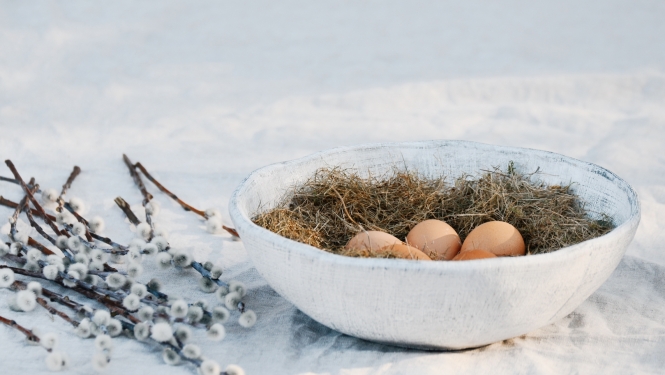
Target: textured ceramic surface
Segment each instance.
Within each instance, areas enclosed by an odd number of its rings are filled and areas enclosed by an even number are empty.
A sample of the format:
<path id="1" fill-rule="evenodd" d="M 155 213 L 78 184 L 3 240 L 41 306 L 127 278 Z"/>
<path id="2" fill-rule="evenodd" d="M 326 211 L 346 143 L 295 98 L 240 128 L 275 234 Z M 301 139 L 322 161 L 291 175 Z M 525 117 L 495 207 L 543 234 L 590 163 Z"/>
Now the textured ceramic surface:
<path id="1" fill-rule="evenodd" d="M 340 148 L 322 152 L 296 160 L 267 166 L 252 173 L 235 191 L 230 204 L 231 217 L 257 270 L 278 293 L 318 322 L 341 332 L 364 339 L 404 346 L 446 349 L 460 349 L 480 346 L 521 335 L 551 323 L 569 314 L 601 285 L 615 269 L 634 235 L 640 220 L 640 208 L 636 194 L 626 182 L 604 168 L 557 154 L 536 150 L 504 147 L 461 141 L 430 141 L 426 142 L 379 144 Z M 494 166 L 507 166 L 511 160 L 520 171 L 533 171 L 540 167 L 542 179 L 551 184 L 575 182 L 575 189 L 591 212 L 604 212 L 614 218 L 616 228 L 604 236 L 547 254 L 523 257 L 461 262 L 425 262 L 389 259 L 361 259 L 338 256 L 279 236 L 252 223 L 251 218 L 258 213 L 273 207 L 297 185 L 309 178 L 318 168 L 336 166 L 356 169 L 362 172 L 383 173 L 399 165 L 427 175 L 456 177 L 464 173 L 476 174 Z"/>

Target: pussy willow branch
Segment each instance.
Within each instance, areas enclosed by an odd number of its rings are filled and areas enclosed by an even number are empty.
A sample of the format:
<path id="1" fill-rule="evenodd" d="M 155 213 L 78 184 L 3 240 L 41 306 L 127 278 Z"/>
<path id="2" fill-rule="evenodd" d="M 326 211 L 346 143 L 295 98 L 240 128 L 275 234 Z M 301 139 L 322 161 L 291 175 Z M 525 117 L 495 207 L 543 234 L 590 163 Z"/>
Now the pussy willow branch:
<path id="1" fill-rule="evenodd" d="M 12 201 L 7 199 L 2 196 L 0 196 L 0 205 L 5 206 L 10 208 L 14 208 L 18 207 L 18 203 Z M 42 216 L 42 214 L 38 211 L 36 209 L 30 208 L 30 210 L 33 215 Z M 55 216 L 48 214 L 47 213 L 48 218 L 53 221 L 57 220 L 56 219 Z"/>
<path id="2" fill-rule="evenodd" d="M 61 318 L 71 324 L 76 328 L 79 324 L 78 322 L 72 319 L 66 314 L 49 305 L 47 301 L 41 297 L 37 296 L 36 300 L 38 304 L 48 311 L 50 314 L 59 316 Z M 17 290 L 23 290 L 27 289 L 27 284 L 17 279 L 12 285 L 12 289 Z M 42 293 L 44 296 L 44 288 L 42 288 Z"/>
<path id="3" fill-rule="evenodd" d="M 89 222 L 83 217 L 75 211 L 73 209 L 69 203 L 65 203 L 64 208 L 66 209 L 76 217 L 79 222 L 83 223 L 87 227 L 87 231 L 93 239 L 98 241 L 103 242 L 115 248 L 118 248 L 122 250 L 128 250 L 127 246 L 122 245 L 115 242 L 110 239 L 111 238 L 101 236 L 89 231 Z"/>
<path id="4" fill-rule="evenodd" d="M 68 236 L 64 231 L 60 231 L 53 221 L 47 215 L 43 208 L 39 203 L 34 197 L 30 190 L 26 185 L 11 160 L 7 159 L 5 162 L 16 178 L 20 183 L 27 196 L 28 196 L 31 202 L 54 232 L 59 235 L 64 235 Z"/>
<path id="5" fill-rule="evenodd" d="M 56 244 L 56 240 L 44 231 L 42 227 L 35 221 L 30 210 L 26 210 L 25 212 L 32 227 L 35 228 L 40 235 L 57 247 Z M 68 249 L 62 250 L 64 255 L 71 260 L 75 259 Z M 43 253 L 49 255 L 55 253 L 50 250 L 42 246 L 40 249 Z M 33 242 L 38 243 L 37 240 Z"/>
<path id="6" fill-rule="evenodd" d="M 25 209 L 28 201 L 28 197 L 26 194 L 19 203 L 16 208 L 11 218 L 10 223 L 10 234 L 12 239 L 16 241 L 16 226 L 20 212 Z M 34 184 L 35 180 L 33 176 L 30 180 L 30 184 Z M 30 189 L 33 193 L 36 189 L 36 187 Z"/>
<path id="7" fill-rule="evenodd" d="M 126 154 L 123 154 L 123 160 L 129 170 L 130 174 L 135 182 L 144 198 L 144 200 L 149 202 L 153 197 L 147 190 L 140 176 L 136 171 L 131 161 Z"/>
<path id="8" fill-rule="evenodd" d="M 75 279 L 61 272 L 57 272 L 59 277 L 54 280 L 50 280 L 38 272 L 27 271 L 21 268 L 13 267 L 4 265 L 0 265 L 0 269 L 5 268 L 11 269 L 14 273 L 30 277 L 54 282 L 71 290 L 105 305 L 113 315 L 121 315 L 132 321 L 139 322 L 139 320 L 123 307 L 121 302 L 124 296 L 118 293 L 91 285 L 80 280 Z M 75 287 L 68 287 L 64 285 L 63 278 L 76 283 Z"/>
<path id="9" fill-rule="evenodd" d="M 20 184 L 18 180 L 9 178 L 8 177 L 0 176 L 0 181 L 10 182 L 11 183 L 16 184 L 20 186 Z M 37 188 L 36 193 L 41 193 L 41 190 Z M 31 186 L 29 183 L 28 186 Z"/>
<path id="10" fill-rule="evenodd" d="M 133 166 L 139 169 L 147 179 L 151 181 L 156 187 L 178 203 L 182 206 L 185 211 L 191 211 L 207 220 L 207 218 L 204 211 L 197 209 L 190 205 L 185 202 L 176 195 L 169 190 L 154 178 L 140 162 L 138 162 Z M 236 230 L 232 228 L 223 225 L 222 228 L 234 236 L 240 238 Z"/>
<path id="11" fill-rule="evenodd" d="M 39 343 L 40 341 L 39 337 L 30 330 L 18 324 L 16 321 L 0 316 L 0 322 L 8 326 L 17 330 L 26 336 L 27 340 L 34 342 Z M 49 351 L 51 349 L 46 349 Z"/>
<path id="12" fill-rule="evenodd" d="M 175 201 L 182 206 L 185 211 L 191 211 L 204 218 L 206 218 L 205 212 L 201 210 L 197 209 L 190 205 L 186 203 L 156 180 L 146 169 L 139 161 L 133 167 L 140 169 L 144 176 L 149 180 L 160 190 L 166 194 Z"/>
<path id="13" fill-rule="evenodd" d="M 64 198 L 63 198 L 66 194 L 68 189 L 70 189 L 72 184 L 76 177 L 80 174 L 81 170 L 78 166 L 74 166 L 72 171 L 69 176 L 65 184 L 63 184 L 61 192 L 57 200 L 58 206 L 55 210 L 60 213 L 64 204 Z"/>
<path id="14" fill-rule="evenodd" d="M 129 205 L 122 197 L 117 197 L 113 200 L 118 206 L 125 214 L 128 219 L 132 224 L 136 225 L 140 224 L 140 221 L 135 214 L 134 214 Z"/>

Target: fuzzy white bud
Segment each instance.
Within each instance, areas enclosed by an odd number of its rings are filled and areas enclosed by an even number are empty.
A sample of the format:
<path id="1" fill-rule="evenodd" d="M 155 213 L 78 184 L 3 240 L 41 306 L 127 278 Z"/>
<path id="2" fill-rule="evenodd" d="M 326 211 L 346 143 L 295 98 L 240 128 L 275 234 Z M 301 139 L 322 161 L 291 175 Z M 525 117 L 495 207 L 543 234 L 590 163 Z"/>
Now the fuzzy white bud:
<path id="1" fill-rule="evenodd" d="M 132 263 L 127 266 L 127 274 L 130 278 L 134 279 L 138 277 L 142 274 L 144 269 L 142 265 L 138 263 Z"/>
<path id="2" fill-rule="evenodd" d="M 221 285 L 223 286 L 219 286 L 215 293 L 216 298 L 221 302 L 225 302 L 225 298 L 229 291 L 228 287 Z"/>
<path id="3" fill-rule="evenodd" d="M 227 308 L 231 310 L 233 310 L 237 309 L 237 305 L 241 300 L 241 296 L 236 292 L 229 292 L 224 298 L 224 303 Z"/>
<path id="4" fill-rule="evenodd" d="M 59 351 L 53 351 L 46 356 L 45 360 L 47 367 L 50 371 L 60 371 L 66 368 L 69 360 L 65 354 Z"/>
<path id="5" fill-rule="evenodd" d="M 13 237 L 14 241 L 20 242 L 21 244 L 25 244 L 28 242 L 29 238 L 29 231 L 27 230 L 22 230 L 17 232 L 16 232 Z"/>
<path id="6" fill-rule="evenodd" d="M 26 257 L 28 261 L 33 262 L 37 262 L 41 260 L 43 255 L 39 250 L 35 249 L 30 249 L 28 252 Z"/>
<path id="7" fill-rule="evenodd" d="M 59 195 L 57 191 L 55 189 L 51 188 L 46 188 L 48 189 L 42 189 L 41 195 L 41 199 L 43 203 L 47 204 L 56 202 L 57 199 Z"/>
<path id="8" fill-rule="evenodd" d="M 172 265 L 172 256 L 167 252 L 161 252 L 156 255 L 155 259 L 157 264 L 159 268 L 164 270 L 170 268 Z"/>
<path id="9" fill-rule="evenodd" d="M 72 236 L 67 239 L 67 247 L 76 253 L 82 250 L 83 246 L 84 247 L 80 239 L 76 236 Z"/>
<path id="10" fill-rule="evenodd" d="M 135 294 L 129 294 L 123 299 L 122 303 L 125 308 L 130 311 L 134 311 L 138 310 L 139 307 L 140 309 L 140 298 Z"/>
<path id="11" fill-rule="evenodd" d="M 218 209 L 214 208 L 207 208 L 204 213 L 206 218 L 206 219 L 217 218 L 221 220 L 222 214 L 221 216 L 221 212 Z"/>
<path id="12" fill-rule="evenodd" d="M 147 240 L 150 236 L 152 229 L 148 223 L 142 222 L 143 223 L 139 223 L 136 227 L 136 236 L 142 239 Z"/>
<path id="13" fill-rule="evenodd" d="M 56 213 L 55 218 L 56 216 L 56 222 L 61 225 L 65 224 L 71 224 L 77 221 L 76 220 L 75 218 L 70 212 L 66 210 L 62 210 L 61 212 Z"/>
<path id="14" fill-rule="evenodd" d="M 148 306 L 143 306 L 145 307 L 140 308 L 137 314 L 138 318 L 144 322 L 153 320 L 152 319 L 154 314 L 154 310 L 152 307 Z"/>
<path id="15" fill-rule="evenodd" d="M 203 317 L 204 313 L 202 308 L 201 307 L 196 305 L 191 305 L 193 306 L 189 306 L 187 313 L 187 317 L 191 322 L 196 323 L 200 321 Z"/>
<path id="16" fill-rule="evenodd" d="M 39 340 L 40 345 L 44 347 L 45 348 L 50 350 L 55 348 L 58 342 L 58 338 L 56 334 L 54 333 L 47 333 L 41 336 L 40 337 L 40 342 Z"/>
<path id="17" fill-rule="evenodd" d="M 161 210 L 161 206 L 158 202 L 153 199 L 154 200 L 149 201 L 144 207 L 146 212 L 147 213 L 153 216 L 157 216 Z"/>
<path id="18" fill-rule="evenodd" d="M 207 331 L 207 337 L 211 340 L 216 341 L 220 341 L 225 337 L 226 333 L 225 329 L 223 325 L 219 323 L 213 323 Z"/>
<path id="19" fill-rule="evenodd" d="M 169 365 L 174 366 L 180 363 L 181 358 L 180 357 L 176 352 L 169 348 L 165 348 L 162 353 L 162 357 L 165 363 Z"/>
<path id="20" fill-rule="evenodd" d="M 219 279 L 221 276 L 223 272 L 222 267 L 218 266 L 213 266 L 211 270 L 209 271 L 210 273 L 210 277 L 215 280 Z"/>
<path id="21" fill-rule="evenodd" d="M 244 370 L 240 367 L 236 365 L 233 364 L 229 364 L 225 370 L 226 375 L 245 375 L 245 374 Z"/>
<path id="22" fill-rule="evenodd" d="M 114 289 L 118 289 L 122 287 L 125 283 L 127 278 L 123 275 L 119 273 L 112 273 L 108 275 L 107 276 L 105 280 L 109 287 L 109 288 Z"/>
<path id="23" fill-rule="evenodd" d="M 227 322 L 230 317 L 230 314 L 229 310 L 222 306 L 218 306 L 212 309 L 212 317 L 213 321 L 221 323 L 223 323 Z"/>
<path id="24" fill-rule="evenodd" d="M 172 328 L 167 322 L 161 322 L 154 325 L 151 330 L 151 337 L 157 341 L 164 342 L 170 340 L 172 336 Z"/>
<path id="25" fill-rule="evenodd" d="M 68 247 L 68 237 L 64 236 L 65 235 L 61 235 L 57 237 L 56 242 L 56 247 L 57 247 L 62 250 L 67 249 Z"/>
<path id="26" fill-rule="evenodd" d="M 52 255 L 48 255 L 46 258 L 47 263 L 50 264 L 62 264 L 63 262 L 63 258 L 57 255 L 53 254 Z"/>
<path id="27" fill-rule="evenodd" d="M 72 272 L 77 272 L 79 275 L 78 279 L 79 279 L 86 275 L 88 271 L 88 267 L 86 264 L 82 263 L 74 263 L 69 266 L 68 270 L 68 274 Z"/>
<path id="28" fill-rule="evenodd" d="M 135 249 L 139 251 L 139 252 L 143 250 L 143 249 L 147 243 L 143 239 L 135 238 L 131 240 L 128 246 L 129 249 Z"/>
<path id="29" fill-rule="evenodd" d="M 94 342 L 95 344 L 96 349 L 100 351 L 107 350 L 111 350 L 113 346 L 113 341 L 112 339 L 109 335 L 103 334 L 96 337 Z"/>
<path id="30" fill-rule="evenodd" d="M 188 306 L 186 302 L 183 300 L 175 300 L 171 305 L 170 311 L 170 315 L 176 318 L 183 318 L 188 315 L 187 314 L 188 310 Z"/>
<path id="31" fill-rule="evenodd" d="M 37 296 L 40 296 L 42 293 L 42 286 L 39 282 L 35 281 L 34 281 L 27 283 L 27 290 L 31 291 L 32 292 Z"/>
<path id="32" fill-rule="evenodd" d="M 188 341 L 191 337 L 192 336 L 192 332 L 190 328 L 186 326 L 182 325 L 181 325 L 176 328 L 175 335 L 178 339 L 179 341 L 183 343 Z"/>
<path id="33" fill-rule="evenodd" d="M 243 298 L 246 294 L 246 288 L 244 284 L 243 283 L 238 281 L 233 280 L 229 282 L 229 291 L 232 292 L 237 292 Z"/>
<path id="34" fill-rule="evenodd" d="M 111 318 L 111 316 L 109 312 L 105 310 L 96 310 L 94 314 L 93 313 L 92 322 L 93 322 L 98 325 L 107 325 Z"/>
<path id="35" fill-rule="evenodd" d="M 89 319 L 85 318 L 80 323 L 78 327 L 76 327 L 75 332 L 78 336 L 82 338 L 86 338 L 90 336 L 92 332 L 92 330 L 91 323 Z"/>
<path id="36" fill-rule="evenodd" d="M 102 233 L 105 228 L 105 223 L 104 219 L 99 216 L 94 216 L 89 222 L 90 231 L 94 233 Z"/>
<path id="37" fill-rule="evenodd" d="M 57 278 L 58 274 L 59 271 L 57 266 L 55 265 L 48 265 L 44 267 L 42 271 L 45 277 L 49 280 L 54 280 Z"/>
<path id="38" fill-rule="evenodd" d="M 108 334 L 112 337 L 114 337 L 118 335 L 122 332 L 122 324 L 119 320 L 112 318 L 111 318 L 106 326 Z"/>
<path id="39" fill-rule="evenodd" d="M 205 293 L 213 293 L 217 288 L 217 284 L 213 281 L 210 279 L 206 277 L 202 277 L 200 278 L 199 279 L 199 286 L 201 290 Z"/>
<path id="40" fill-rule="evenodd" d="M 80 214 L 81 213 L 85 210 L 85 205 L 83 201 L 79 198 L 75 197 L 73 197 L 69 199 L 69 204 L 74 211 Z"/>
<path id="41" fill-rule="evenodd" d="M 91 251 L 90 257 L 91 261 L 95 261 L 99 262 L 104 263 L 108 260 L 109 255 L 107 253 L 100 249 L 95 249 Z"/>
<path id="42" fill-rule="evenodd" d="M 148 337 L 150 333 L 150 326 L 146 323 L 137 323 L 134 327 L 134 335 L 137 340 L 142 341 L 146 340 Z"/>
<path id="43" fill-rule="evenodd" d="M 94 370 L 100 372 L 104 371 L 108 366 L 110 362 L 110 356 L 106 353 L 101 352 L 103 353 L 97 353 L 93 356 L 92 361 L 92 365 Z"/>
<path id="44" fill-rule="evenodd" d="M 168 242 L 165 237 L 159 236 L 155 236 L 151 241 L 150 243 L 156 246 L 159 252 L 160 251 L 164 251 L 169 246 Z"/>
<path id="45" fill-rule="evenodd" d="M 20 252 L 23 246 L 22 243 L 18 242 L 11 242 L 9 249 L 10 247 L 9 253 L 13 255 L 18 255 Z"/>
<path id="46" fill-rule="evenodd" d="M 194 344 L 189 343 L 191 344 L 187 344 L 182 348 L 182 352 L 185 357 L 191 359 L 196 359 L 200 357 L 201 355 L 201 348 Z"/>
<path id="47" fill-rule="evenodd" d="M 41 269 L 38 263 L 37 262 L 33 262 L 29 261 L 23 266 L 23 269 L 32 272 L 39 272 Z"/>
<path id="48" fill-rule="evenodd" d="M 8 268 L 3 268 L 1 269 L 0 270 L 0 288 L 8 288 L 14 283 L 15 279 L 15 276 L 14 271 Z"/>
<path id="49" fill-rule="evenodd" d="M 27 290 L 23 290 L 16 293 L 16 304 L 20 310 L 26 312 L 34 310 L 36 306 L 36 297 L 34 293 Z"/>
<path id="50" fill-rule="evenodd" d="M 203 375 L 219 375 L 221 371 L 219 364 L 218 363 L 212 360 L 208 359 L 202 362 L 199 368 L 199 372 Z"/>
<path id="51" fill-rule="evenodd" d="M 127 254 L 127 257 L 131 263 L 141 263 L 143 259 L 142 257 L 141 250 L 139 250 L 135 248 L 130 248 Z"/>
<path id="52" fill-rule="evenodd" d="M 173 262 L 175 266 L 181 268 L 185 268 L 190 266 L 192 262 L 192 258 L 186 250 L 182 249 L 177 251 L 176 252 L 173 257 Z"/>
<path id="53" fill-rule="evenodd" d="M 253 326 L 256 322 L 257 320 L 257 316 L 255 312 L 251 310 L 247 310 L 241 314 L 238 320 L 239 324 L 243 327 L 245 328 L 249 328 Z"/>
<path id="54" fill-rule="evenodd" d="M 81 236 L 85 235 L 86 231 L 86 229 L 85 225 L 80 222 L 74 222 L 76 223 L 72 224 L 72 232 L 76 235 Z"/>
<path id="55" fill-rule="evenodd" d="M 145 285 L 138 283 L 133 283 L 130 289 L 130 292 L 140 298 L 146 297 L 147 293 L 147 288 Z"/>
<path id="56" fill-rule="evenodd" d="M 86 254 L 82 253 L 77 253 L 74 257 L 74 261 L 78 263 L 85 264 L 87 264 L 86 265 L 90 263 L 90 259 Z"/>
<path id="57" fill-rule="evenodd" d="M 223 229 L 221 220 L 220 220 L 216 218 L 211 218 L 206 221 L 206 229 L 209 233 L 214 234 L 220 233 Z"/>
<path id="58" fill-rule="evenodd" d="M 155 244 L 151 243 L 148 244 L 147 243 L 143 250 L 143 253 L 147 255 L 153 255 L 157 253 L 158 252 L 158 248 Z"/>

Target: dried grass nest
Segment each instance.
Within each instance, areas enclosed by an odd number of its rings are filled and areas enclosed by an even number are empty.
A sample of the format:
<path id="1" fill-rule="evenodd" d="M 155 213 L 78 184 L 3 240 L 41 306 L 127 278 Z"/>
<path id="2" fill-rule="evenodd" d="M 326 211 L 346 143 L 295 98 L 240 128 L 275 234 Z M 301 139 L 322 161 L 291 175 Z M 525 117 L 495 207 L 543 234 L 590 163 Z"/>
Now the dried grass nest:
<path id="1" fill-rule="evenodd" d="M 483 171 L 478 179 L 465 174 L 448 184 L 445 176 L 430 179 L 416 172 L 394 169 L 386 175 L 361 177 L 356 171 L 333 168 L 320 169 L 302 185 L 296 186 L 276 207 L 253 218 L 256 224 L 284 237 L 307 244 L 332 253 L 355 257 L 392 257 L 363 250 L 345 250 L 344 246 L 355 235 L 364 230 L 377 230 L 389 233 L 403 240 L 414 225 L 428 219 L 444 220 L 457 231 L 462 241 L 477 226 L 488 221 L 501 220 L 514 225 L 523 236 L 528 255 L 549 252 L 603 235 L 613 228 L 612 219 L 602 212 L 591 217 L 572 188 L 574 184 L 549 186 L 538 179 L 539 171 L 528 174 L 517 172 L 512 161 L 505 172 L 499 168 Z"/>

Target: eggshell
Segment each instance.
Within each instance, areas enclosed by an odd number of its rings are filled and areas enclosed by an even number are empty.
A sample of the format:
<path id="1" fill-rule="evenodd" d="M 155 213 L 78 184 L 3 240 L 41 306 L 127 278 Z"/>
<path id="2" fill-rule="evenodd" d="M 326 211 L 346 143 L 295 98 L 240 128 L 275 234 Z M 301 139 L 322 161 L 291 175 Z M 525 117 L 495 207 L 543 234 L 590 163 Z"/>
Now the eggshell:
<path id="1" fill-rule="evenodd" d="M 436 260 L 450 260 L 457 255 L 462 245 L 459 237 L 456 231 L 449 225 L 443 221 L 431 219 L 418 224 L 407 234 L 406 241 L 408 245 L 415 247 Z"/>
<path id="2" fill-rule="evenodd" d="M 379 250 L 378 253 L 389 253 L 399 258 L 417 260 L 422 260 L 431 261 L 431 258 L 421 251 L 416 248 L 407 245 L 401 244 L 390 245 Z"/>
<path id="3" fill-rule="evenodd" d="M 461 252 L 451 260 L 455 261 L 470 260 L 492 258 L 496 258 L 496 255 L 490 252 L 479 249 L 475 249 L 477 250 L 472 250 Z"/>
<path id="4" fill-rule="evenodd" d="M 398 244 L 400 245 L 403 243 L 399 239 L 387 233 L 379 231 L 365 231 L 357 234 L 349 241 L 345 247 L 347 249 L 353 249 L 377 251 L 385 247 Z"/>
<path id="5" fill-rule="evenodd" d="M 515 227 L 508 223 L 500 221 L 493 221 L 482 224 L 474 229 L 466 238 L 461 248 L 461 252 L 479 249 L 491 252 L 498 256 L 512 256 L 525 254 L 525 246 L 524 241 L 520 233 Z"/>

